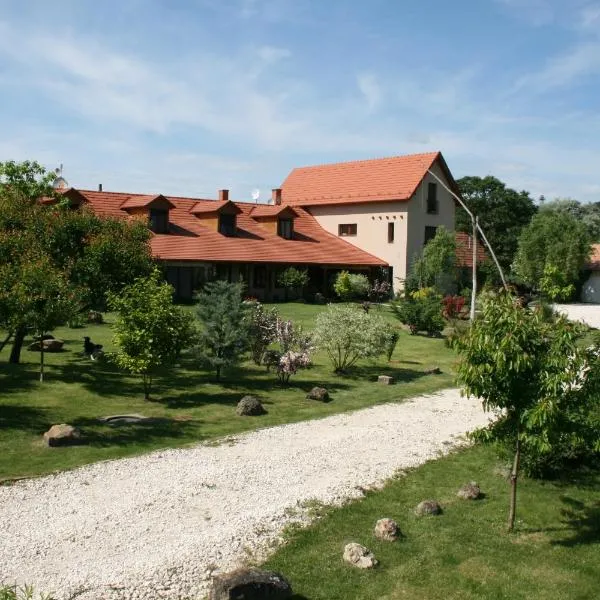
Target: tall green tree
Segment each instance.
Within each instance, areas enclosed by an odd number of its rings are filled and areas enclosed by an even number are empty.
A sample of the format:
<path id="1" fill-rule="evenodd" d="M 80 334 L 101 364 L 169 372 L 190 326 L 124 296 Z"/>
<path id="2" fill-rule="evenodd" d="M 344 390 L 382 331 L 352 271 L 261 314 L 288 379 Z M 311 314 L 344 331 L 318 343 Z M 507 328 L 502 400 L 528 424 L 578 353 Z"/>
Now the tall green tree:
<path id="1" fill-rule="evenodd" d="M 539 212 L 522 232 L 519 241 L 513 271 L 516 277 L 533 288 L 541 291 L 553 299 L 565 299 L 569 291 L 574 291 L 574 284 L 578 279 L 591 250 L 589 232 L 585 225 L 570 213 L 543 209 Z"/>
<path id="2" fill-rule="evenodd" d="M 517 248 L 519 236 L 522 230 L 530 221 L 537 209 L 528 192 L 524 191 L 517 192 L 495 177 L 491 176 L 482 177 L 472 176 L 460 178 L 457 182 L 466 205 L 479 219 L 479 223 L 484 231 L 503 269 L 508 271 L 513 261 Z M 472 226 L 470 218 L 461 206 L 456 208 L 456 230 L 472 234 Z"/>
<path id="3" fill-rule="evenodd" d="M 250 340 L 250 305 L 243 302 L 243 287 L 241 283 L 230 283 L 220 280 L 206 284 L 202 292 L 198 295 L 196 312 L 201 324 L 201 328 L 197 346 L 197 350 L 202 362 L 215 372 L 216 380 L 220 380 L 222 371 L 238 363 L 241 359 L 243 353 L 249 348 Z"/>
<path id="4" fill-rule="evenodd" d="M 498 443 L 513 450 L 508 528 L 510 532 L 514 528 L 517 498 L 517 485 L 522 455 L 541 458 L 549 456 L 567 442 L 574 445 L 584 434 L 589 436 L 590 408 L 599 406 L 600 362 L 597 358 L 599 348 L 580 344 L 584 330 L 577 324 L 571 323 L 561 316 L 548 319 L 541 310 L 531 310 L 522 306 L 517 299 L 504 292 L 483 302 L 482 311 L 465 335 L 454 342 L 462 358 L 458 370 L 458 379 L 467 395 L 482 398 L 484 408 L 495 411 L 495 419 L 488 427 L 475 432 L 474 438 L 487 443 Z M 593 437 L 596 450 L 600 449 L 600 442 L 595 431 Z"/>
<path id="5" fill-rule="evenodd" d="M 160 369 L 170 366 L 176 359 L 182 350 L 190 344 L 194 334 L 194 330 L 191 316 L 182 308 L 173 304 L 173 288 L 162 280 L 160 272 L 156 268 L 150 276 L 138 279 L 118 293 L 108 293 L 109 307 L 119 314 L 113 326 L 114 332 L 114 341 L 117 348 L 115 359 L 117 365 L 133 374 L 141 375 L 145 400 L 150 399 L 154 377 Z"/>
<path id="6" fill-rule="evenodd" d="M 572 198 L 557 198 L 549 202 L 544 202 L 539 211 L 551 211 L 572 216 L 580 222 L 584 224 L 588 232 L 589 237 L 592 242 L 600 242 L 600 203 L 590 203 L 584 204 Z"/>

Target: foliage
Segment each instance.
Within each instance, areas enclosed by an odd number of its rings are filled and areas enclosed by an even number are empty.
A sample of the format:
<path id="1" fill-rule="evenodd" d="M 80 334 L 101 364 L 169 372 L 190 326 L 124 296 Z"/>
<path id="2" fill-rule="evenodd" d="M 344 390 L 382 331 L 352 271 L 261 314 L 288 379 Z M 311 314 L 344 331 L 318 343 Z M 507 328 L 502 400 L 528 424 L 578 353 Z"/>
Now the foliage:
<path id="1" fill-rule="evenodd" d="M 250 306 L 242 300 L 243 287 L 241 283 L 230 283 L 222 280 L 206 283 L 203 290 L 197 297 L 197 314 L 202 324 L 202 329 L 198 340 L 197 351 L 203 363 L 215 372 L 216 379 L 219 381 L 223 370 L 231 367 L 240 362 L 243 354 L 248 348 L 250 341 L 250 321 L 249 316 Z"/>
<path id="2" fill-rule="evenodd" d="M 448 295 L 443 298 L 442 303 L 443 304 L 442 315 L 446 320 L 451 321 L 461 318 L 463 316 L 463 312 L 465 305 L 465 297 L 458 295 Z"/>
<path id="3" fill-rule="evenodd" d="M 590 240 L 594 242 L 600 242 L 600 203 L 583 203 L 571 198 L 557 198 L 552 201 L 546 202 L 540 207 L 540 211 L 550 211 L 562 214 L 568 214 L 572 216 L 578 221 L 584 224 L 587 230 Z"/>
<path id="4" fill-rule="evenodd" d="M 283 384 L 288 384 L 291 376 L 297 373 L 299 369 L 307 367 L 311 365 L 311 355 L 314 350 L 313 344 L 311 336 L 303 333 L 302 328 L 291 320 L 285 320 L 278 318 L 276 324 L 276 333 L 275 338 L 279 347 L 279 358 L 276 365 L 276 371 L 279 381 Z"/>
<path id="5" fill-rule="evenodd" d="M 556 265 L 548 264 L 544 267 L 542 276 L 539 283 L 540 292 L 548 299 L 555 302 L 567 301 L 572 298 L 575 292 L 575 286 L 572 282 L 568 282 L 566 273 Z"/>
<path id="6" fill-rule="evenodd" d="M 500 264 L 505 271 L 510 268 L 517 250 L 518 242 L 521 231 L 531 220 L 537 209 L 528 192 L 524 191 L 518 192 L 507 187 L 503 182 L 492 176 L 480 177 L 469 176 L 460 178 L 457 182 L 466 205 L 478 217 L 480 225 L 484 231 L 497 257 Z M 472 234 L 472 229 L 471 219 L 461 206 L 456 208 L 456 230 Z"/>
<path id="7" fill-rule="evenodd" d="M 388 332 L 388 336 L 385 347 L 385 354 L 388 362 L 391 361 L 392 356 L 400 338 L 400 332 L 397 328 L 393 328 Z"/>
<path id="8" fill-rule="evenodd" d="M 307 269 L 301 270 L 290 266 L 281 272 L 277 280 L 278 285 L 287 289 L 297 289 L 301 290 L 308 284 L 309 278 Z"/>
<path id="9" fill-rule="evenodd" d="M 467 394 L 481 398 L 485 408 L 497 411 L 497 419 L 487 427 L 476 432 L 475 438 L 485 442 L 496 442 L 514 449 L 514 459 L 511 477 L 511 500 L 508 526 L 510 531 L 514 528 L 517 482 L 521 455 L 542 461 L 550 459 L 565 441 L 578 445 L 581 440 L 589 440 L 588 448 L 594 445 L 596 450 L 600 450 L 600 444 L 590 429 L 591 407 L 598 406 L 598 385 L 600 378 L 600 363 L 596 347 L 585 348 L 578 343 L 584 333 L 582 327 L 556 315 L 550 322 L 540 311 L 525 308 L 509 294 L 504 292 L 485 301 L 480 315 L 465 334 L 457 339 L 455 344 L 462 358 L 458 371 L 458 378 Z"/>
<path id="10" fill-rule="evenodd" d="M 329 305 L 326 310 L 317 317 L 314 336 L 316 346 L 325 351 L 329 358 L 335 372 L 340 373 L 348 370 L 360 359 L 377 357 L 385 352 L 389 342 L 389 327 L 383 319 L 377 314 L 370 314 L 354 306 Z"/>
<path id="11" fill-rule="evenodd" d="M 190 315 L 181 308 L 173 304 L 173 289 L 169 284 L 162 282 L 159 271 L 155 269 L 149 277 L 140 278 L 117 294 L 109 292 L 108 299 L 111 309 L 117 311 L 118 315 L 114 325 L 114 342 L 118 349 L 114 357 L 115 364 L 131 373 L 141 375 L 146 399 L 150 398 L 153 377 L 159 368 L 172 364 L 181 352 L 191 341 L 194 331 Z"/>
<path id="12" fill-rule="evenodd" d="M 521 234 L 513 270 L 517 277 L 532 288 L 540 290 L 543 278 L 546 289 L 552 292 L 557 291 L 559 295 L 579 278 L 580 273 L 590 253 L 591 248 L 586 227 L 570 214 L 544 210 L 539 212 Z"/>
<path id="13" fill-rule="evenodd" d="M 36 597 L 33 586 L 27 585 L 22 586 L 12 585 L 0 585 L 0 600 L 35 600 L 37 597 L 40 600 L 54 600 L 50 595 L 40 594 Z"/>
<path id="14" fill-rule="evenodd" d="M 278 312 L 276 308 L 265 308 L 261 303 L 256 301 L 250 304 L 249 317 L 249 328 L 248 332 L 249 338 L 249 345 L 252 358 L 256 365 L 263 364 L 263 360 L 264 354 L 270 344 L 275 341 L 277 333 Z"/>
<path id="15" fill-rule="evenodd" d="M 388 281 L 384 280 L 375 279 L 369 291 L 368 297 L 371 301 L 376 302 L 382 302 L 386 300 L 390 297 L 392 290 L 392 285 Z"/>
<path id="16" fill-rule="evenodd" d="M 354 299 L 363 299 L 369 294 L 371 287 L 368 278 L 362 274 L 352 274 L 347 271 L 341 271 L 338 274 L 334 283 L 334 291 L 342 300 L 347 301 Z"/>
<path id="17" fill-rule="evenodd" d="M 392 303 L 392 310 L 395 316 L 404 324 L 408 326 L 410 331 L 413 335 L 421 331 L 423 331 L 432 336 L 441 334 L 444 327 L 444 320 L 442 316 L 442 297 L 430 288 L 424 288 L 421 290 L 407 294 Z"/>

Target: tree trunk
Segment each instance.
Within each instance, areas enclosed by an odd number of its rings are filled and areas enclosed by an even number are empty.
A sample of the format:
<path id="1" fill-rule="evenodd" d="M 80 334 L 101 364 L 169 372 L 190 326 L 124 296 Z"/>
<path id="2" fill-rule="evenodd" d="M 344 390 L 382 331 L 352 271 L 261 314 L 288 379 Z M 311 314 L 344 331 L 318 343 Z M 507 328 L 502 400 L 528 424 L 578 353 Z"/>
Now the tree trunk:
<path id="1" fill-rule="evenodd" d="M 40 337 L 40 371 L 39 378 L 40 382 L 43 382 L 44 378 L 44 343 L 43 334 L 41 334 Z"/>
<path id="2" fill-rule="evenodd" d="M 151 376 L 147 374 L 143 374 L 144 399 L 146 400 L 150 400 L 151 387 L 152 379 L 151 381 Z"/>
<path id="3" fill-rule="evenodd" d="M 221 366 L 219 365 L 220 366 L 216 366 L 216 381 L 220 381 L 221 370 Z"/>
<path id="4" fill-rule="evenodd" d="M 0 352 L 1 352 L 11 339 L 14 332 L 13 331 L 9 331 L 7 336 L 4 340 L 0 345 Z"/>
<path id="5" fill-rule="evenodd" d="M 13 364 L 18 364 L 20 361 L 20 355 L 22 347 L 26 333 L 25 327 L 19 327 L 15 332 L 15 336 L 13 341 L 13 345 L 11 351 L 9 362 Z"/>
<path id="6" fill-rule="evenodd" d="M 516 448 L 510 480 L 511 486 L 509 515 L 508 520 L 508 531 L 513 532 L 516 513 L 517 486 L 517 482 L 520 458 L 520 440 L 517 434 Z"/>

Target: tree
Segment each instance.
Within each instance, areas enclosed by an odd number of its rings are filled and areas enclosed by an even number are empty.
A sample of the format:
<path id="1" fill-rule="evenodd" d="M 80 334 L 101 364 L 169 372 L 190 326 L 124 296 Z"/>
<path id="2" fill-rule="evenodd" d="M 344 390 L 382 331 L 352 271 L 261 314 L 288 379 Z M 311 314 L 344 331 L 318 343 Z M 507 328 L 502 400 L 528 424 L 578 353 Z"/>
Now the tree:
<path id="1" fill-rule="evenodd" d="M 267 309 L 259 302 L 254 302 L 250 304 L 249 315 L 249 338 L 251 355 L 255 364 L 260 365 L 262 364 L 264 354 L 271 343 L 275 341 L 277 334 L 278 312 L 276 308 Z"/>
<path id="2" fill-rule="evenodd" d="M 587 348 L 578 343 L 584 332 L 580 325 L 571 323 L 561 316 L 546 318 L 542 310 L 532 310 L 522 307 L 518 300 L 503 291 L 499 296 L 488 297 L 483 303 L 481 315 L 476 318 L 469 330 L 454 342 L 462 358 L 458 368 L 458 379 L 467 395 L 482 398 L 484 409 L 496 411 L 496 419 L 487 427 L 474 433 L 475 439 L 488 443 L 495 442 L 513 449 L 508 530 L 513 531 L 516 512 L 517 484 L 522 454 L 539 457 L 550 455 L 564 440 L 567 435 L 572 440 L 578 439 L 585 427 L 579 415 L 592 405 L 598 406 L 598 386 L 600 379 L 600 365 L 597 359 L 599 347 Z M 595 435 L 596 450 L 600 446 Z"/>
<path id="3" fill-rule="evenodd" d="M 548 292 L 555 288 L 557 293 L 547 294 L 559 299 L 564 297 L 568 287 L 577 281 L 591 250 L 587 227 L 570 214 L 542 209 L 523 231 L 519 239 L 518 249 L 513 268 L 514 275 L 523 282 L 537 290 Z"/>
<path id="4" fill-rule="evenodd" d="M 109 308 L 119 313 L 114 324 L 114 342 L 118 348 L 114 359 L 117 365 L 133 374 L 141 375 L 142 379 L 145 399 L 149 400 L 152 389 L 153 378 L 158 370 L 173 363 L 185 347 L 191 342 L 194 332 L 191 315 L 173 303 L 173 287 L 162 281 L 159 270 L 155 269 L 150 276 L 138 279 L 119 293 L 108 293 Z"/>
<path id="5" fill-rule="evenodd" d="M 326 311 L 321 312 L 317 317 L 314 338 L 315 345 L 326 352 L 331 362 L 335 372 L 340 373 L 350 369 L 359 359 L 372 358 L 384 353 L 390 342 L 389 338 L 391 331 L 388 324 L 378 315 L 366 312 L 358 307 L 350 305 L 329 305 Z"/>
<path id="6" fill-rule="evenodd" d="M 539 211 L 551 211 L 563 214 L 568 214 L 574 217 L 580 222 L 584 224 L 588 232 L 589 237 L 592 242 L 600 242 L 600 207 L 599 203 L 595 203 L 583 204 L 576 200 L 571 198 L 557 198 L 549 202 L 545 202 Z"/>
<path id="7" fill-rule="evenodd" d="M 308 284 L 309 278 L 307 270 L 300 270 L 293 267 L 288 267 L 278 276 L 277 282 L 280 286 L 284 287 L 286 299 L 287 300 L 289 291 L 297 290 L 301 290 Z"/>
<path id="8" fill-rule="evenodd" d="M 457 181 L 462 197 L 472 213 L 478 216 L 480 225 L 484 231 L 503 269 L 508 270 L 513 261 L 521 231 L 530 221 L 537 209 L 528 192 L 524 191 L 518 192 L 507 187 L 503 182 L 492 176 L 480 177 L 469 176 L 461 178 Z M 456 207 L 456 230 L 472 234 L 472 229 L 471 219 L 462 208 Z"/>
<path id="9" fill-rule="evenodd" d="M 228 368 L 239 362 L 243 353 L 249 348 L 249 306 L 242 301 L 243 285 L 219 280 L 205 285 L 204 289 L 197 297 L 197 315 L 203 325 L 199 336 L 198 351 L 203 363 L 215 371 L 217 381 L 219 382 L 223 368 Z"/>

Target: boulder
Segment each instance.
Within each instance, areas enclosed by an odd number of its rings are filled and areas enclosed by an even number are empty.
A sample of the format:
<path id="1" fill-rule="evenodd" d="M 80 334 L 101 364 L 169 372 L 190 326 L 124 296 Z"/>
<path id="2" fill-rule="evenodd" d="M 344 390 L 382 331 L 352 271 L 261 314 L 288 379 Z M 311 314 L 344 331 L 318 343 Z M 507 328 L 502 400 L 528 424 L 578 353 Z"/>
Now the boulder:
<path id="1" fill-rule="evenodd" d="M 267 413 L 259 399 L 251 395 L 247 395 L 242 398 L 237 404 L 236 413 L 240 416 L 256 416 L 261 415 Z"/>
<path id="2" fill-rule="evenodd" d="M 213 585 L 208 600 L 284 600 L 292 597 L 292 588 L 288 581 L 280 574 L 276 572 L 253 569 L 240 569 L 230 573 L 216 576 L 213 581 Z"/>
<path id="3" fill-rule="evenodd" d="M 307 399 L 317 400 L 323 402 L 327 402 L 329 399 L 329 395 L 327 389 L 322 387 L 313 387 L 310 391 L 306 396 Z"/>
<path id="4" fill-rule="evenodd" d="M 49 430 L 43 434 L 43 438 L 48 446 L 53 447 L 78 444 L 81 439 L 81 431 L 72 425 L 62 423 L 64 424 L 54 424 Z"/>
<path id="5" fill-rule="evenodd" d="M 62 350 L 64 343 L 62 340 L 54 338 L 48 338 L 41 341 L 35 341 L 29 345 L 28 350 L 33 351 L 40 351 L 41 349 L 40 345 L 43 344 L 44 352 L 58 352 Z"/>
<path id="6" fill-rule="evenodd" d="M 425 370 L 425 374 L 427 375 L 436 374 L 434 375 L 442 374 L 442 372 L 440 368 L 436 366 L 435 366 Z"/>
<path id="7" fill-rule="evenodd" d="M 480 488 L 475 481 L 471 481 L 460 488 L 457 493 L 457 496 L 463 499 L 468 500 L 475 500 L 481 498 L 481 492 Z"/>
<path id="8" fill-rule="evenodd" d="M 379 375 L 381 376 L 378 376 L 378 383 L 380 383 L 386 385 L 390 385 L 394 384 L 394 378 L 390 376 L 383 375 Z"/>
<path id="9" fill-rule="evenodd" d="M 378 563 L 372 552 L 365 547 L 357 543 L 351 542 L 344 547 L 343 560 L 358 568 L 366 569 L 375 567 Z"/>
<path id="10" fill-rule="evenodd" d="M 377 521 L 374 530 L 375 537 L 387 541 L 394 541 L 398 539 L 402 535 L 398 526 L 396 522 L 389 518 L 382 518 Z"/>
<path id="11" fill-rule="evenodd" d="M 93 310 L 89 310 L 87 316 L 87 321 L 88 323 L 99 324 L 103 324 L 104 322 L 102 313 L 98 311 Z"/>
<path id="12" fill-rule="evenodd" d="M 415 510 L 415 514 L 418 516 L 434 515 L 438 515 L 442 513 L 442 509 L 440 505 L 437 501 L 433 500 L 424 500 L 418 504 Z"/>

